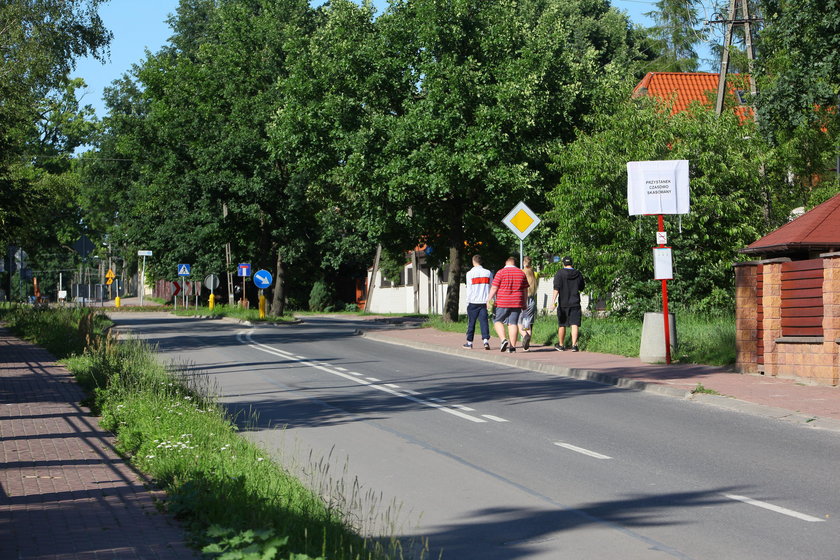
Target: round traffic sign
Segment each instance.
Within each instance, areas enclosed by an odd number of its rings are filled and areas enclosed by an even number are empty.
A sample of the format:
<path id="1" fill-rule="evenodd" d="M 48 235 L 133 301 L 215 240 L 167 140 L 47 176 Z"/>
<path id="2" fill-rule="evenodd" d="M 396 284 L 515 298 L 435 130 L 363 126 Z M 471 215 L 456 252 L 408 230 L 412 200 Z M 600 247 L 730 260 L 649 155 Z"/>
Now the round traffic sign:
<path id="1" fill-rule="evenodd" d="M 268 288 L 272 284 L 273 278 L 270 272 L 261 269 L 256 272 L 253 277 L 253 281 L 257 288 L 262 289 Z"/>
<path id="2" fill-rule="evenodd" d="M 209 290 L 213 291 L 219 287 L 220 283 L 219 277 L 215 274 L 211 274 L 206 276 L 204 280 L 204 284 Z"/>

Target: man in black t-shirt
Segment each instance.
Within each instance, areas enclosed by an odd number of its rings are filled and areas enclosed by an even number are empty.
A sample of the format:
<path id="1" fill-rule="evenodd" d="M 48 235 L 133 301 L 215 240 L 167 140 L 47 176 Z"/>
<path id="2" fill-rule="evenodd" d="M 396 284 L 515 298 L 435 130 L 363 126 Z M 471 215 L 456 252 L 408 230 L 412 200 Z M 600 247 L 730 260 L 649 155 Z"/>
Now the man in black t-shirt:
<path id="1" fill-rule="evenodd" d="M 566 327 L 571 327 L 571 350 L 575 352 L 579 351 L 578 344 L 579 331 L 582 315 L 580 293 L 584 288 L 585 284 L 582 274 L 573 267 L 573 260 L 569 255 L 562 258 L 563 267 L 555 274 L 553 286 L 554 286 L 553 297 L 554 306 L 557 310 L 558 326 L 558 342 L 554 348 L 559 351 L 566 351 L 565 338 Z"/>

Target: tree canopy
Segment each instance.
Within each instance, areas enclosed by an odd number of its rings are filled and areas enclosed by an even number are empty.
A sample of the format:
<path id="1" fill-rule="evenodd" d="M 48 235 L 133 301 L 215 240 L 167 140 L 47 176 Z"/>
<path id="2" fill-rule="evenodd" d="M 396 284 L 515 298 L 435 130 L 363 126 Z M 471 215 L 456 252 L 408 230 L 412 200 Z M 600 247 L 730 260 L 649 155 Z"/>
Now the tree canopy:
<path id="1" fill-rule="evenodd" d="M 68 77 L 75 55 L 104 55 L 109 37 L 96 14 L 97 0 L 3 4 L 0 19 L 12 32 L 4 36 L 2 76 L 19 76 L 19 81 L 0 80 L 0 192 L 8 202 L 0 209 L 0 231 L 6 239 L 55 246 L 85 232 L 132 260 L 138 249 L 152 249 L 149 276 L 172 279 L 178 263 L 191 262 L 195 275 L 231 271 L 239 261 L 276 271 L 273 312 L 282 312 L 286 301 L 304 303 L 313 284 L 363 277 L 379 247 L 390 270 L 399 270 L 408 251 L 423 242 L 431 249 L 426 262 L 447 272 L 446 318 L 457 318 L 462 267 L 478 248 L 494 268 L 519 245 L 500 220 L 520 200 L 546 219 L 528 240 L 529 254 L 541 257 L 571 252 L 592 277 L 589 285 L 602 293 L 620 294 L 625 303 L 651 303 L 648 227 L 644 218 L 629 218 L 624 207 L 627 160 L 687 159 L 691 162 L 692 213 L 670 227 L 678 252 L 675 298 L 711 309 L 725 300 L 731 286 L 730 264 L 737 249 L 785 221 L 792 206 L 811 205 L 839 189 L 828 170 L 837 146 L 837 7 L 810 1 L 762 0 L 757 123 L 728 113 L 718 119 L 699 107 L 672 118 L 663 106 L 628 100 L 635 81 L 648 70 L 693 70 L 698 66 L 694 46 L 701 39 L 696 2 L 657 1 L 650 30 L 635 27 L 606 0 L 395 0 L 379 15 L 370 2 L 335 0 L 316 7 L 306 0 L 183 0 L 169 22 L 174 34 L 162 49 L 149 53 L 105 92 L 109 114 L 99 121 L 75 97 L 81 83 Z M 73 159 L 72 152 L 93 138 L 96 148 Z M 31 22 L 23 33 L 13 22 Z"/>

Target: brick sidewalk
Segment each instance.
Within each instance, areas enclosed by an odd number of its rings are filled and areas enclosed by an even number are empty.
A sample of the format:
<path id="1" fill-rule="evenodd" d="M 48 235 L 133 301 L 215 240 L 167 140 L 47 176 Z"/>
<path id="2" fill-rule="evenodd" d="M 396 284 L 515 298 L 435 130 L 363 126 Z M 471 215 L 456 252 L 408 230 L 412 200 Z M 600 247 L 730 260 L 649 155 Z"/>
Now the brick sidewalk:
<path id="1" fill-rule="evenodd" d="M 0 559 L 82 560 L 117 559 L 169 560 L 198 557 L 184 542 L 187 534 L 177 524 L 155 510 L 154 497 L 162 498 L 162 493 L 147 490 L 143 479 L 115 452 L 111 435 L 99 427 L 97 419 L 78 403 L 84 396 L 70 373 L 56 363 L 48 352 L 14 337 L 5 329 L 0 328 L 0 432 L 3 466 L 0 476 Z"/>

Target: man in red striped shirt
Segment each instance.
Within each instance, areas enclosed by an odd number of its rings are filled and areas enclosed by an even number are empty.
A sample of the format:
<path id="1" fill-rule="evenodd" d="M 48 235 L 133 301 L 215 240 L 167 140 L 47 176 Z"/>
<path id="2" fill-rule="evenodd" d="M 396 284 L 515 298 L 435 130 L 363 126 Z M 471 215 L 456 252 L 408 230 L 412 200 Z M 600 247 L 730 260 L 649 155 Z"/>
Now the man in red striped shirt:
<path id="1" fill-rule="evenodd" d="M 525 308 L 527 299 L 528 283 L 525 273 L 515 266 L 515 258 L 511 256 L 507 259 L 505 267 L 497 272 L 491 286 L 488 300 L 495 300 L 495 319 L 494 326 L 498 336 L 502 341 L 500 348 L 501 352 L 515 352 L 515 346 L 518 335 L 518 322 L 521 311 Z M 505 337 L 504 327 L 506 323 L 508 327 L 508 338 Z"/>

